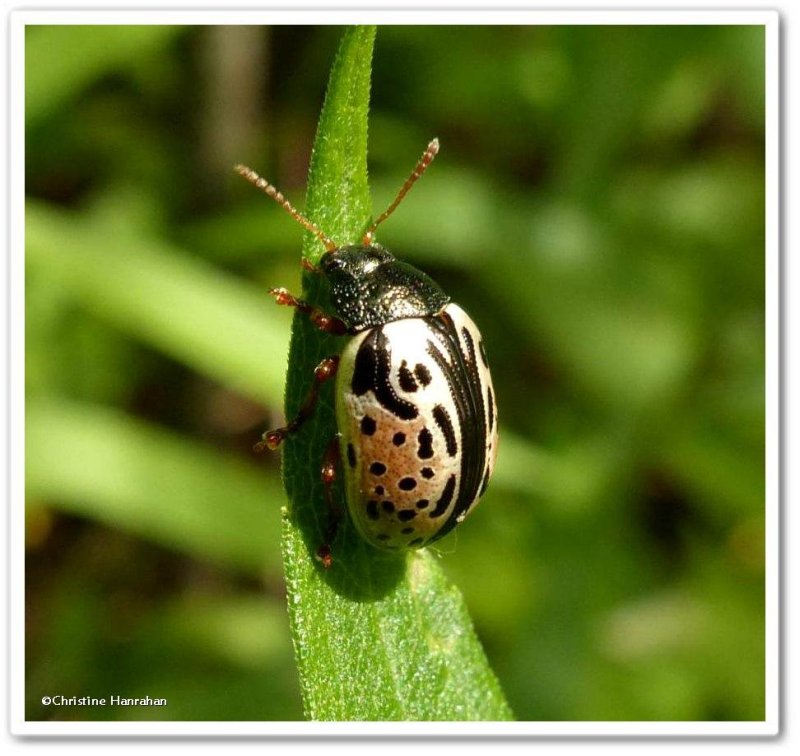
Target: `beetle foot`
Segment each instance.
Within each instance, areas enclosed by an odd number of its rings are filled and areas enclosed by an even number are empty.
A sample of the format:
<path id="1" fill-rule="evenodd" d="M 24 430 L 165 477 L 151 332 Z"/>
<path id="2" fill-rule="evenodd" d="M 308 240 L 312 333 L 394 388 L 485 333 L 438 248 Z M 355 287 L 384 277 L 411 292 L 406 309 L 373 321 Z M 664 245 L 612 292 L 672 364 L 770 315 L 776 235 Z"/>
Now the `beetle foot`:
<path id="1" fill-rule="evenodd" d="M 327 543 L 318 548 L 315 557 L 322 564 L 325 569 L 330 569 L 333 563 L 333 559 L 331 553 L 331 548 Z"/>
<path id="2" fill-rule="evenodd" d="M 272 451 L 277 450 L 287 434 L 286 430 L 282 428 L 266 432 L 262 435 L 262 439 L 254 445 L 254 451 L 260 453 L 268 450 Z"/>

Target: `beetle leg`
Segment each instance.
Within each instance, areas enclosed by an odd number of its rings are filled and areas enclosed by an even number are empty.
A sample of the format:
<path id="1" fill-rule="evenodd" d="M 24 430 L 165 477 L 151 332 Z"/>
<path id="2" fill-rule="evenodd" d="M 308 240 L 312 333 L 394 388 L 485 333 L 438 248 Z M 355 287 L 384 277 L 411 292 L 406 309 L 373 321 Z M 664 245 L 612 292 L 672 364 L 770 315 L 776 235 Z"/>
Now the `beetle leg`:
<path id="1" fill-rule="evenodd" d="M 338 433 L 329 443 L 324 456 L 321 471 L 321 477 L 324 488 L 328 512 L 328 524 L 326 529 L 324 542 L 318 549 L 315 556 L 326 569 L 330 568 L 333 562 L 330 545 L 335 538 L 342 515 L 340 507 L 334 500 L 332 493 L 332 486 L 336 479 L 336 471 L 340 461 L 340 452 Z"/>
<path id="2" fill-rule="evenodd" d="M 262 435 L 262 439 L 254 447 L 255 451 L 260 452 L 266 449 L 275 450 L 288 435 L 295 433 L 312 413 L 316 404 L 319 395 L 320 387 L 324 382 L 335 376 L 339 363 L 339 356 L 331 356 L 323 359 L 316 367 L 314 373 L 314 381 L 307 397 L 294 419 L 285 426 L 266 432 Z"/>
<path id="3" fill-rule="evenodd" d="M 302 300 L 296 298 L 287 290 L 283 287 L 270 289 L 269 293 L 274 296 L 277 304 L 295 307 L 298 311 L 308 314 L 312 323 L 321 330 L 332 335 L 342 335 L 348 332 L 347 326 L 342 320 L 334 316 L 328 315 L 318 308 L 311 305 Z"/>

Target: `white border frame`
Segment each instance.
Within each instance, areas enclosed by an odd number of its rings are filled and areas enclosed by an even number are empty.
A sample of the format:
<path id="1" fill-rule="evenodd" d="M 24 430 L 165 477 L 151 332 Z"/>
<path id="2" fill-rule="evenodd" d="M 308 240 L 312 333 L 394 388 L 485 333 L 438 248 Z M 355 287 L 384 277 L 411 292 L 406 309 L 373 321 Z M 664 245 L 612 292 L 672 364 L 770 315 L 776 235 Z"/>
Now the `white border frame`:
<path id="1" fill-rule="evenodd" d="M 9 680 L 10 730 L 13 735 L 58 736 L 288 736 L 368 736 L 554 736 L 577 737 L 610 736 L 768 736 L 780 733 L 779 707 L 780 557 L 780 313 L 779 18 L 777 11 L 640 11 L 424 10 L 381 10 L 363 7 L 349 10 L 307 9 L 253 11 L 127 10 L 12 10 L 9 26 L 9 96 L 10 320 L 10 495 L 10 676 Z M 445 25 L 449 24 L 522 25 L 764 25 L 766 38 L 766 429 L 766 720 L 753 722 L 479 722 L 435 723 L 337 722 L 41 722 L 24 720 L 24 262 L 24 28 L 31 24 L 164 24 L 193 25 L 282 24 L 337 25 L 354 23 Z"/>

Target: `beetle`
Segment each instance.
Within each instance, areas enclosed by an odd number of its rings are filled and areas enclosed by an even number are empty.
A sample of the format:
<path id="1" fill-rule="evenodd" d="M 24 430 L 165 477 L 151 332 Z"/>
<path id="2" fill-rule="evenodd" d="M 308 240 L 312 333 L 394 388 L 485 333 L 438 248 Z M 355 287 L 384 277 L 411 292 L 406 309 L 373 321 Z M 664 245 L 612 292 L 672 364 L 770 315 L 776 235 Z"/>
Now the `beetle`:
<path id="1" fill-rule="evenodd" d="M 308 315 L 317 329 L 347 339 L 340 354 L 327 357 L 317 365 L 309 396 L 289 424 L 265 433 L 255 449 L 277 449 L 285 439 L 298 431 L 314 410 L 322 384 L 335 377 L 335 411 L 338 435 L 329 444 L 321 470 L 330 515 L 326 541 L 315 554 L 326 568 L 332 565 L 331 545 L 338 525 L 338 508 L 332 500 L 331 487 L 341 466 L 347 510 L 360 535 L 375 548 L 397 552 L 425 547 L 447 534 L 467 517 L 485 491 L 495 466 L 498 441 L 497 407 L 482 335 L 473 321 L 427 274 L 400 260 L 373 239 L 377 227 L 390 216 L 435 157 L 440 145 L 434 138 L 388 208 L 367 229 L 361 243 L 340 246 L 294 208 L 276 188 L 247 166 L 235 166 L 241 175 L 281 205 L 301 225 L 316 236 L 327 249 L 316 267 L 304 259 L 303 267 L 326 278 L 333 313 L 326 313 L 280 288 L 269 290 L 278 304 L 291 306 Z"/>

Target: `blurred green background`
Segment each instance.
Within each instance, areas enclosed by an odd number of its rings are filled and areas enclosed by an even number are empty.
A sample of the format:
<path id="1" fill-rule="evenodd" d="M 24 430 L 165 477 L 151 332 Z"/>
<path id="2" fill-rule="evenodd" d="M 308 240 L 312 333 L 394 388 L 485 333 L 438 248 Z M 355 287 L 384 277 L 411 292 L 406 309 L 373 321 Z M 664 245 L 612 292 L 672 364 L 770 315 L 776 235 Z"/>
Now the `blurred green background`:
<path id="1" fill-rule="evenodd" d="M 397 27 L 378 29 L 369 151 L 375 211 L 383 209 L 433 135 L 443 143 L 439 159 L 380 234 L 380 241 L 437 278 L 481 326 L 493 366 L 502 430 L 498 471 L 483 503 L 467 524 L 439 545 L 444 567 L 463 592 L 494 669 L 519 720 L 759 720 L 764 716 L 764 37 L 762 27 Z M 230 169 L 237 161 L 251 164 L 302 206 L 309 153 L 340 27 L 47 27 L 28 27 L 26 38 L 26 189 L 27 714 L 29 719 L 300 719 L 302 712 L 284 602 L 279 536 L 282 495 L 277 457 L 251 454 L 262 429 L 280 422 L 290 315 L 265 294 L 270 285 L 298 290 L 301 229 Z M 41 707 L 41 696 L 166 696 L 164 709 Z"/>

